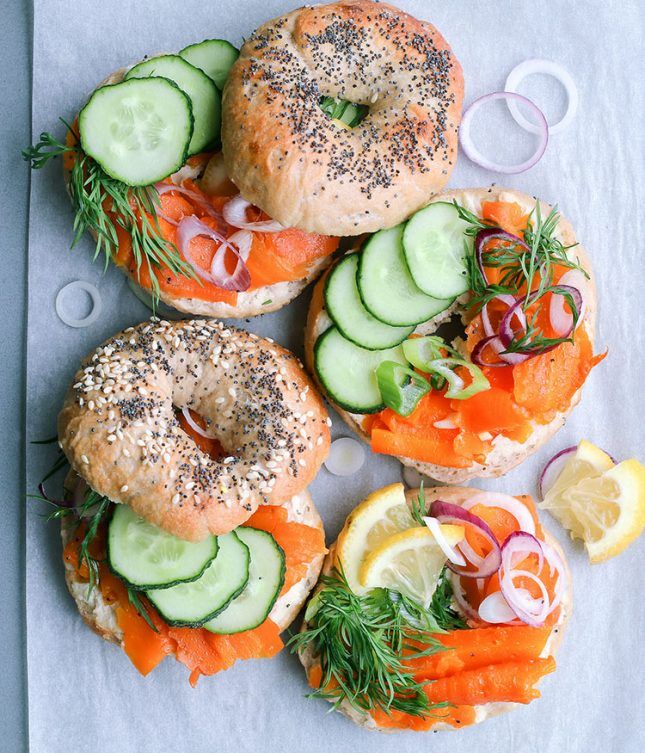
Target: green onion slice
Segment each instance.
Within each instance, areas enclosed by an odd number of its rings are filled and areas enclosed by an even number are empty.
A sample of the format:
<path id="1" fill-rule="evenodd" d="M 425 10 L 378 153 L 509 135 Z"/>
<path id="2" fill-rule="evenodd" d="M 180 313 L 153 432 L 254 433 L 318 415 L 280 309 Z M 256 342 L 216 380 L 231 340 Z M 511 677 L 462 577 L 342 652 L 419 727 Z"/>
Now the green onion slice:
<path id="1" fill-rule="evenodd" d="M 426 364 L 424 370 L 430 373 L 438 374 L 448 382 L 449 388 L 444 395 L 451 399 L 466 399 L 480 392 L 490 389 L 490 383 L 479 367 L 463 359 L 454 357 L 436 359 Z M 464 380 L 452 370 L 457 367 L 462 367 L 468 370 L 471 377 L 470 385 L 466 386 Z"/>
<path id="2" fill-rule="evenodd" d="M 408 339 L 402 343 L 403 352 L 407 360 L 415 367 L 426 373 L 429 373 L 428 364 L 432 361 L 443 358 L 445 353 L 458 357 L 457 351 L 445 342 L 441 337 L 431 335 L 429 336 Z"/>
<path id="3" fill-rule="evenodd" d="M 411 369 L 393 361 L 383 361 L 376 369 L 377 382 L 385 405 L 393 410 L 401 416 L 408 416 L 413 412 L 422 397 L 432 388 L 426 379 Z"/>

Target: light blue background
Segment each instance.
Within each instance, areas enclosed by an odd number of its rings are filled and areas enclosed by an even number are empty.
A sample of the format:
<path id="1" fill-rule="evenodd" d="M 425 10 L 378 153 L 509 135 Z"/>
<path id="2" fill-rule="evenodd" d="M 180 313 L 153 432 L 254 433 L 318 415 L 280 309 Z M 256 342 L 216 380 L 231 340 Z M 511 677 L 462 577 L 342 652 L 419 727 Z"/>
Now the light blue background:
<path id="1" fill-rule="evenodd" d="M 643 540 L 608 565 L 590 569 L 579 548 L 567 544 L 576 589 L 576 610 L 558 659 L 559 671 L 543 683 L 543 698 L 529 707 L 455 735 L 368 736 L 337 715 L 326 716 L 324 704 L 304 700 L 305 680 L 296 660 L 284 653 L 273 662 L 249 662 L 190 690 L 182 667 L 169 660 L 147 680 L 138 677 L 123 654 L 93 636 L 82 624 L 64 587 L 56 529 L 45 525 L 32 504 L 27 515 L 27 589 L 30 737 L 32 753 L 139 751 L 252 751 L 280 749 L 302 753 L 361 749 L 404 753 L 428 745 L 441 753 L 462 746 L 482 752 L 523 753 L 634 751 L 643 749 L 642 699 L 645 694 L 642 639 L 645 623 L 642 583 L 645 555 Z M 553 138 L 544 159 L 529 173 L 504 179 L 474 167 L 462 156 L 449 185 L 485 185 L 494 180 L 556 202 L 572 221 L 594 260 L 602 304 L 599 345 L 610 344 L 610 357 L 589 379 L 581 406 L 548 449 L 490 487 L 511 491 L 533 491 L 538 467 L 551 452 L 587 435 L 620 457 L 635 454 L 645 459 L 641 375 L 645 342 L 641 304 L 644 279 L 641 43 L 644 23 L 635 2 L 428 2 L 400 0 L 400 6 L 434 22 L 452 45 L 464 68 L 467 100 L 502 87 L 508 70 L 527 57 L 547 57 L 565 63 L 578 83 L 582 103 L 571 129 Z M 58 116 L 72 117 L 90 89 L 110 71 L 156 50 L 173 50 L 205 36 L 225 36 L 236 44 L 257 24 L 294 6 L 289 0 L 219 4 L 187 0 L 182 3 L 115 0 L 111 2 L 35 0 L 34 59 L 34 132 L 59 131 Z M 32 178 L 29 268 L 29 377 L 27 391 L 27 438 L 50 436 L 62 395 L 80 357 L 107 335 L 144 317 L 144 309 L 132 298 L 121 275 L 112 269 L 107 275 L 89 261 L 90 240 L 69 253 L 71 212 L 55 165 Z M 398 463 L 373 456 L 360 473 L 343 483 L 322 471 L 312 488 L 332 539 L 351 507 L 371 488 L 399 477 Z M 26 138 L 20 119 L 4 116 L 3 154 L 11 188 L 2 187 L 4 233 L 11 219 L 10 236 L 3 245 L 7 274 L 20 271 L 14 257 L 22 259 L 25 197 L 24 171 L 15 154 Z M 1 359 L 11 397 L 3 406 L 15 422 L 22 417 L 24 349 L 21 336 L 11 330 L 24 325 L 20 293 L 24 282 L 19 276 L 2 294 L 7 331 Z M 105 304 L 104 315 L 88 330 L 69 330 L 54 316 L 53 299 L 62 285 L 79 277 L 99 285 Z M 13 515 L 1 532 L 3 553 L 19 558 L 22 493 L 15 485 L 22 471 L 18 431 L 7 431 L 3 458 L 11 476 L 2 515 Z M 22 563 L 10 568 L 9 595 L 17 607 L 0 610 L 7 654 L 6 668 L 19 667 L 25 630 L 15 617 L 22 614 Z M 246 325 L 300 352 L 307 295 L 286 310 Z M 20 673 L 2 672 L 3 712 L 0 719 L 14 733 L 23 729 Z M 3 100 L 9 113 L 21 114 L 28 91 L 24 46 L 4 68 L 16 82 Z M 507 118 L 491 119 L 481 138 L 492 144 L 502 127 L 508 153 L 519 157 L 527 138 Z M 27 455 L 28 486 L 31 490 L 50 459 L 50 451 L 30 448 Z M 538 81 L 530 91 L 553 116 L 562 104 L 556 90 Z M 26 27 L 27 12 L 16 8 L 15 24 L 5 15 L 3 26 Z M 335 434 L 349 432 L 336 420 Z"/>

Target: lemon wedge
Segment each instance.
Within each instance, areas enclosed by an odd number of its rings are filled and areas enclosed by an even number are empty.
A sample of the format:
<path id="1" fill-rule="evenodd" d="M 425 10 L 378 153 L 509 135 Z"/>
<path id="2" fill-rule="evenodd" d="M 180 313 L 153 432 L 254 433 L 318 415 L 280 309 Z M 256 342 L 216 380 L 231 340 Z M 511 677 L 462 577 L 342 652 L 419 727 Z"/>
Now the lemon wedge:
<path id="1" fill-rule="evenodd" d="M 574 458 L 571 458 L 539 507 L 549 511 L 570 533 L 571 537 L 581 539 L 584 543 L 592 563 L 602 562 L 622 552 L 645 529 L 645 467 L 634 458 L 598 471 L 601 462 L 586 470 L 579 465 L 577 469 L 569 468 L 569 475 L 563 479 Z M 600 460 L 600 455 L 593 453 L 596 460 Z M 603 459 L 602 465 L 608 466 Z"/>
<path id="2" fill-rule="evenodd" d="M 400 482 L 383 488 L 371 494 L 350 513 L 337 541 L 336 554 L 336 564 L 341 566 L 350 587 L 355 593 L 363 593 L 366 589 L 361 587 L 359 576 L 361 566 L 367 554 L 377 548 L 391 535 L 416 525 L 406 501 L 404 487 Z"/>
<path id="3" fill-rule="evenodd" d="M 377 547 L 367 555 L 360 569 L 359 576 L 361 584 L 364 588 L 385 587 L 402 593 L 425 607 L 429 606 L 440 576 L 446 561 L 446 556 L 428 527 L 413 527 L 389 536 Z M 446 524 L 440 527 L 441 533 L 449 546 L 454 546 L 464 538 L 464 527 Z"/>
<path id="4" fill-rule="evenodd" d="M 568 488 L 587 478 L 597 476 L 613 467 L 614 463 L 608 454 L 587 440 L 581 440 L 576 450 L 568 459 L 555 479 L 546 492 L 545 497 L 549 495 L 558 494 L 563 490 Z"/>

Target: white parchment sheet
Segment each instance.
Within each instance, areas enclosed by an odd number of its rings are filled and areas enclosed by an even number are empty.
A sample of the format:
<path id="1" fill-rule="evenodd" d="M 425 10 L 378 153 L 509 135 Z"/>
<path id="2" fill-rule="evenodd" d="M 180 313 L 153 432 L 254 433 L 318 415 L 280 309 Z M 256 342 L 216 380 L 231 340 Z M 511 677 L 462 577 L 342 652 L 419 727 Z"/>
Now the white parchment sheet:
<path id="1" fill-rule="evenodd" d="M 624 753 L 644 750 L 645 538 L 608 564 L 590 568 L 580 547 L 564 542 L 574 576 L 575 608 L 559 657 L 557 672 L 542 683 L 543 697 L 529 706 L 458 733 L 378 735 L 358 729 L 319 701 L 305 699 L 307 688 L 298 660 L 284 652 L 272 661 L 247 661 L 190 689 L 186 668 L 169 658 L 147 680 L 139 676 L 123 653 L 98 638 L 84 626 L 65 588 L 56 526 L 44 524 L 39 505 L 30 501 L 27 525 L 27 587 L 29 730 L 31 753 L 250 753 L 279 750 L 294 753 L 470 750 L 480 753 Z M 503 183 L 557 203 L 574 224 L 594 263 L 601 305 L 598 348 L 609 347 L 609 357 L 588 379 L 582 402 L 558 436 L 529 461 L 503 479 L 481 485 L 501 491 L 534 493 L 537 470 L 549 455 L 585 436 L 621 458 L 634 455 L 645 461 L 644 332 L 643 309 L 644 272 L 642 55 L 643 15 L 635 0 L 580 2 L 398 1 L 403 8 L 433 22 L 449 41 L 464 67 L 467 103 L 482 94 L 502 88 L 509 69 L 528 57 L 543 57 L 562 62 L 573 74 L 580 92 L 580 112 L 569 129 L 553 137 L 541 162 L 526 174 L 506 178 L 478 169 L 462 156 L 449 184 L 455 187 Z M 260 23 L 295 6 L 296 0 L 238 0 L 234 2 L 91 0 L 34 0 L 33 130 L 63 133 L 58 117 L 72 118 L 94 85 L 115 69 L 156 51 L 173 51 L 205 37 L 225 37 L 237 45 Z M 132 296 L 121 273 L 90 263 L 91 241 L 87 237 L 70 253 L 72 215 L 57 164 L 32 177 L 29 261 L 28 440 L 52 436 L 64 391 L 81 357 L 113 332 L 144 319 L 147 311 Z M 392 459 L 371 456 L 357 476 L 338 480 L 323 469 L 310 489 L 325 520 L 328 542 L 334 538 L 347 513 L 370 489 L 400 479 L 400 465 Z M 73 330 L 62 325 L 54 311 L 55 294 L 65 283 L 78 278 L 98 284 L 105 305 L 101 318 L 89 329 Z M 281 312 L 241 324 L 301 353 L 307 294 Z M 490 111 L 475 126 L 483 145 L 503 141 L 507 157 L 525 157 L 528 137 L 509 118 Z M 535 77 L 524 86 L 553 119 L 563 112 L 564 96 L 552 82 Z M 28 488 L 32 491 L 52 457 L 52 447 L 28 449 Z M 351 433 L 334 416 L 334 436 Z"/>

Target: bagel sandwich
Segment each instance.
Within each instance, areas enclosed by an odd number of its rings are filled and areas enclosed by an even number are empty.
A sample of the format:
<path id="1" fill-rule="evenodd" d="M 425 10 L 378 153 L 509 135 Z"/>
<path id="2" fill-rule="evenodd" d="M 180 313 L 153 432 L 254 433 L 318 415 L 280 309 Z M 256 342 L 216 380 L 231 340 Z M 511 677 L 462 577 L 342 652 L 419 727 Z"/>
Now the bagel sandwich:
<path id="1" fill-rule="evenodd" d="M 327 234 L 310 234 L 277 223 L 242 198 L 236 187 L 228 178 L 219 148 L 219 128 L 217 124 L 217 137 L 199 152 L 186 157 L 170 175 L 147 186 L 131 189 L 123 182 L 110 182 L 109 192 L 121 193 L 126 201 L 134 189 L 142 198 L 130 213 L 116 202 L 95 221 L 81 222 L 79 226 L 88 229 L 97 243 L 97 252 L 102 252 L 126 273 L 138 297 L 155 311 L 159 302 L 183 313 L 220 318 L 243 318 L 279 310 L 299 295 L 304 289 L 330 262 L 340 240 Z M 199 84 L 213 95 L 219 124 L 219 91 L 202 71 L 177 55 L 159 55 L 140 63 L 117 70 L 99 84 L 90 99 L 123 84 L 129 75 L 139 82 L 137 70 L 155 60 L 179 67 L 177 81 L 184 83 L 185 68 L 190 68 L 185 85 L 192 98 L 192 113 L 196 112 L 195 98 L 200 96 Z M 79 183 L 82 175 L 74 169 L 77 162 L 88 159 L 83 150 L 90 137 L 83 138 L 83 109 L 69 133 L 63 168 L 65 184 L 77 213 L 88 212 L 90 183 L 85 191 Z M 112 177 L 103 175 L 93 162 L 91 168 L 83 167 L 84 173 L 96 174 L 97 190 Z M 114 130 L 125 128 L 119 119 L 119 108 L 115 106 L 104 116 L 115 118 Z M 170 67 L 164 82 L 174 86 L 174 67 Z M 139 224 L 145 212 L 150 223 L 140 231 Z M 195 93 L 191 76 L 201 77 Z M 86 125 L 100 131 L 104 125 Z M 140 75 L 152 75 L 145 69 Z"/>
<path id="2" fill-rule="evenodd" d="M 325 551 L 323 525 L 306 488 L 329 450 L 329 422 L 320 400 L 298 361 L 275 343 L 212 320 L 169 322 L 153 319 L 112 336 L 84 360 L 68 392 L 58 422 L 60 447 L 71 467 L 64 501 L 59 503 L 67 583 L 85 621 L 104 638 L 120 644 L 139 671 L 145 675 L 170 653 L 191 670 L 191 682 L 230 667 L 237 659 L 271 657 L 282 648 L 280 633 L 292 620 L 317 578 Z"/>
<path id="3" fill-rule="evenodd" d="M 283 224 L 314 232 L 352 237 L 394 225 L 425 204 L 431 196 L 443 188 L 455 164 L 464 82 L 459 61 L 437 29 L 391 5 L 370 0 L 344 0 L 327 4 L 301 7 L 262 25 L 244 42 L 223 93 L 222 147 L 227 171 L 244 196 Z M 323 103 L 332 103 L 330 112 Z"/>
<path id="4" fill-rule="evenodd" d="M 330 631 L 331 620 L 321 625 L 320 604 L 331 603 L 331 595 L 325 598 L 324 589 L 338 589 L 339 572 L 345 571 L 344 589 L 352 579 L 350 575 L 370 558 L 376 563 L 375 549 L 394 549 L 393 543 L 411 530 L 419 538 L 418 522 L 398 512 L 399 500 L 405 499 L 411 512 L 418 503 L 421 490 L 426 513 L 433 514 L 435 501 L 455 515 L 472 501 L 469 511 L 490 522 L 498 537 L 507 530 L 522 530 L 519 522 L 506 512 L 505 525 L 500 525 L 498 502 L 506 511 L 514 501 L 529 519 L 537 520 L 531 497 L 510 497 L 486 493 L 472 488 L 449 486 L 404 491 L 400 483 L 371 494 L 349 517 L 325 559 L 323 576 L 309 603 L 296 647 L 311 686 L 352 722 L 367 729 L 380 732 L 456 730 L 512 710 L 540 696 L 536 686 L 543 675 L 555 670 L 555 655 L 561 643 L 572 608 L 571 576 L 563 552 L 554 538 L 535 522 L 532 553 L 524 563 L 537 573 L 537 551 L 542 551 L 549 563 L 539 574 L 547 580 L 549 597 L 556 606 L 541 623 L 525 624 L 505 606 L 500 617 L 498 604 L 487 612 L 482 595 L 494 602 L 501 592 L 491 576 L 486 578 L 481 592 L 474 581 L 443 570 L 436 587 L 443 597 L 431 601 L 430 612 L 451 614 L 451 623 L 438 623 L 445 631 L 421 639 L 418 620 L 405 636 L 419 649 L 432 647 L 434 654 L 403 660 L 404 667 L 427 694 L 432 706 L 409 713 L 397 709 L 395 704 L 378 707 L 345 696 L 337 669 L 353 665 L 350 657 L 347 666 L 329 657 L 326 648 L 334 643 L 333 632 L 324 640 L 315 637 L 315 631 Z M 389 511 L 390 529 L 369 530 L 370 506 Z M 416 565 L 436 568 L 436 555 L 421 550 Z M 366 697 L 377 698 L 359 668 L 358 681 L 363 681 Z M 461 599 L 455 597 L 456 590 L 465 582 L 468 586 Z M 546 572 L 551 564 L 559 580 L 554 583 Z M 427 528 L 425 534 L 436 551 L 438 546 Z M 396 592 L 397 584 L 390 579 L 382 582 Z M 358 587 L 359 598 L 366 599 L 366 588 Z M 439 528 L 447 534 L 452 525 L 440 524 Z M 410 697 L 419 692 L 419 687 L 408 690 Z M 480 613 L 498 621 L 488 623 Z M 370 603 L 370 608 L 381 603 L 375 598 Z M 426 578 L 431 581 L 434 576 L 429 570 Z M 444 590 L 447 580 L 451 589 Z M 503 553 L 503 564 L 509 562 Z"/>
<path id="5" fill-rule="evenodd" d="M 314 289 L 305 332 L 305 363 L 323 393 L 350 427 L 376 451 L 394 455 L 405 465 L 441 482 L 460 483 L 475 477 L 497 477 L 511 470 L 556 434 L 579 401 L 586 375 L 604 356 L 593 356 L 597 302 L 590 261 L 568 220 L 545 203 L 514 190 L 496 187 L 447 191 L 439 195 L 405 224 L 373 236 L 353 258 L 344 257 L 320 280 Z M 477 265 L 472 244 L 446 284 L 452 287 L 443 300 L 427 296 L 416 286 L 415 273 L 422 279 L 425 269 L 419 269 L 419 258 L 402 249 L 410 231 L 410 248 L 415 252 L 415 232 L 435 232 L 423 226 L 436 205 L 448 242 L 439 241 L 436 258 L 427 260 L 430 275 L 440 278 L 441 252 L 450 258 L 450 241 L 461 245 L 467 223 L 458 216 L 455 206 L 476 225 L 475 231 L 500 232 L 503 243 L 526 245 L 521 232 L 529 238 L 536 221 L 547 227 L 551 274 L 558 276 L 544 281 L 546 288 L 555 290 L 561 281 L 571 283 L 563 290 L 576 296 L 578 318 L 575 329 L 557 340 L 541 339 L 545 350 L 532 352 L 530 340 L 524 353 L 510 357 L 487 350 L 473 369 L 473 355 L 479 342 L 496 334 L 494 324 L 521 296 L 521 285 L 499 299 L 481 282 L 476 303 L 467 264 Z M 402 350 L 412 338 L 433 336 L 446 330 L 450 322 L 450 331 L 443 340 L 446 349 L 436 353 L 484 378 L 489 387 L 469 398 L 447 400 L 445 385 L 431 389 L 409 416 L 399 415 L 384 404 L 374 373 L 383 358 L 411 366 Z M 551 314 L 554 294 L 548 293 L 511 325 L 517 342 L 538 307 Z M 355 379 L 356 394 L 344 386 L 336 392 L 332 362 L 334 351 L 320 347 L 324 336 L 341 354 L 337 361 L 353 364 L 354 371 L 340 369 L 337 377 L 345 386 Z M 551 321 L 540 319 L 533 332 L 546 338 L 553 337 Z M 498 226 L 511 217 L 525 226 L 512 234 Z M 496 218 L 495 213 L 506 212 L 508 217 Z M 391 319 L 386 326 L 377 316 Z M 481 300 L 489 301 L 483 313 Z"/>

